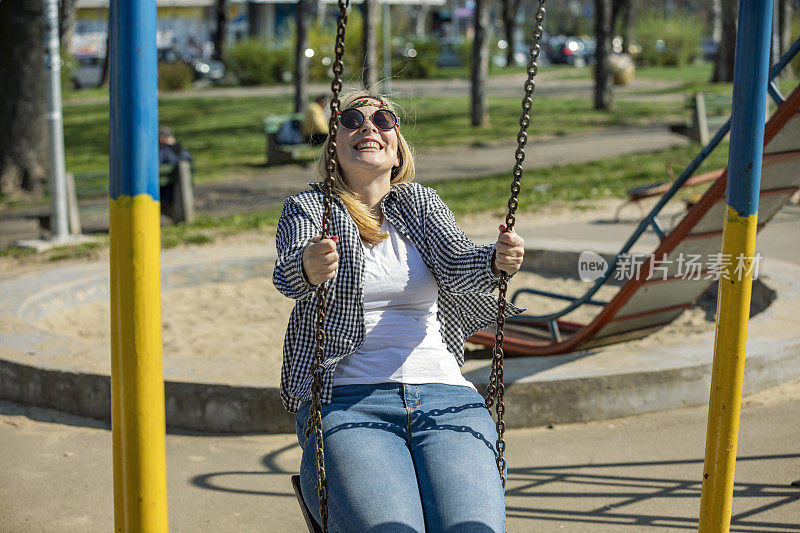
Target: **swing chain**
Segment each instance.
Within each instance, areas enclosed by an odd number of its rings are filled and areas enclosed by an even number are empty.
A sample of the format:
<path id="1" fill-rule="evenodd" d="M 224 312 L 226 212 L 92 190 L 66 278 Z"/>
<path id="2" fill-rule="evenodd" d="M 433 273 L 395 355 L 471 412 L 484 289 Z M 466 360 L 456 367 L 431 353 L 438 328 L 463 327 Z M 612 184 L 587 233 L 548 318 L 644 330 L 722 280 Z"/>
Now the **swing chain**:
<path id="1" fill-rule="evenodd" d="M 503 347 L 508 274 L 501 270 L 498 295 L 498 311 L 496 321 L 496 331 L 491 370 L 485 403 L 488 410 L 495 406 L 497 435 L 496 449 L 497 455 L 496 460 L 503 488 L 506 486 L 506 461 L 505 457 L 506 445 L 503 437 L 505 428 L 504 420 L 505 408 L 503 399 L 505 390 L 503 366 L 504 354 Z M 539 0 L 534 27 L 532 32 L 533 42 L 529 51 L 528 76 L 524 85 L 525 92 L 522 102 L 522 113 L 520 119 L 520 130 L 517 136 L 518 145 L 515 154 L 515 162 L 506 218 L 506 232 L 512 231 L 515 224 L 515 215 L 518 205 L 518 196 L 521 190 L 520 181 L 523 171 L 522 164 L 525 158 L 525 146 L 527 142 L 527 129 L 530 123 L 530 113 L 533 102 L 533 93 L 535 89 L 535 77 L 538 72 L 538 59 L 541 52 L 541 41 L 543 33 L 543 22 L 545 15 L 545 0 Z"/>
<path id="2" fill-rule="evenodd" d="M 327 532 L 328 512 L 321 409 L 322 386 L 324 373 L 325 312 L 328 293 L 327 282 L 323 282 L 317 289 L 317 309 L 315 357 L 312 369 L 313 380 L 312 387 L 312 398 L 306 432 L 306 438 L 313 432 L 315 440 L 317 479 L 317 488 L 322 531 Z M 331 116 L 329 122 L 329 138 L 327 156 L 327 174 L 324 180 L 323 214 L 322 221 L 322 238 L 327 239 L 330 235 L 332 215 L 333 193 L 335 180 L 334 175 L 338 165 L 336 151 L 336 141 L 339 113 L 341 105 L 339 96 L 342 88 L 344 41 L 347 19 L 347 10 L 349 6 L 349 0 L 338 0 L 339 11 L 333 68 L 334 78 L 331 83 L 332 97 L 330 102 Z"/>

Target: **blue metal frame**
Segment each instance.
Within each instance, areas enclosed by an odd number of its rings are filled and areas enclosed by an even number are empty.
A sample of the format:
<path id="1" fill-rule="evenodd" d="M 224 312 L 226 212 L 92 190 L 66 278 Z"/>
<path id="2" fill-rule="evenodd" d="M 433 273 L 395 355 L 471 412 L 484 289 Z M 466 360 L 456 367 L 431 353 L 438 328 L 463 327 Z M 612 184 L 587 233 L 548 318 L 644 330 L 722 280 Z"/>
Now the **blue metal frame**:
<path id="1" fill-rule="evenodd" d="M 731 129 L 731 119 L 730 117 L 709 142 L 683 171 L 648 214 L 640 223 L 620 251 L 610 263 L 604 274 L 594 282 L 593 286 L 580 297 L 572 297 L 549 292 L 530 289 L 519 289 L 512 295 L 511 302 L 515 301 L 519 294 L 527 292 L 549 297 L 571 301 L 568 306 L 557 312 L 540 315 L 525 314 L 526 318 L 530 318 L 546 322 L 555 339 L 560 337 L 556 320 L 584 304 L 597 305 L 597 301 L 591 300 L 592 296 L 607 282 L 617 265 L 620 257 L 628 253 L 648 227 L 652 226 L 659 238 L 663 239 L 665 234 L 657 219 L 659 213 L 675 194 L 694 173 L 708 156 L 719 144 Z M 783 102 L 783 98 L 772 82 L 800 51 L 800 40 L 798 38 L 777 63 L 770 68 L 768 77 L 769 83 L 760 83 L 763 87 L 762 91 L 767 91 L 779 103 Z M 764 120 L 765 110 L 761 105 L 760 110 L 760 119 Z M 759 99 L 765 102 L 765 96 Z M 763 137 L 761 143 L 763 151 Z M 759 157 L 759 170 L 761 157 Z M 756 90 L 752 87 L 748 90 Z"/>

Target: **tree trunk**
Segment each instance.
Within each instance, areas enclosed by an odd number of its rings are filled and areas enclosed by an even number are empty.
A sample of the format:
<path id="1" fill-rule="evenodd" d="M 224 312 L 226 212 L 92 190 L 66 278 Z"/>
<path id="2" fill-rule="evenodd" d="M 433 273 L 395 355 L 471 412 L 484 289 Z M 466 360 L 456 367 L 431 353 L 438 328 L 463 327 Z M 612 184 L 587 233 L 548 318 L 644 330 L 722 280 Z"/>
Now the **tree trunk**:
<path id="1" fill-rule="evenodd" d="M 77 0 L 61 0 L 59 11 L 59 36 L 62 50 L 70 51 L 72 42 L 74 36 L 78 10 L 77 5 Z"/>
<path id="2" fill-rule="evenodd" d="M 793 43 L 792 34 L 792 23 L 794 15 L 794 8 L 791 0 L 779 0 L 778 7 L 778 12 L 780 51 L 780 55 L 785 54 L 789 49 Z M 781 74 L 781 79 L 794 79 L 794 74 L 791 67 L 786 67 Z"/>
<path id="3" fill-rule="evenodd" d="M 516 18 L 521 0 L 502 0 L 502 17 L 504 24 L 504 30 L 507 44 L 506 53 L 506 66 L 509 67 L 515 65 L 514 52 L 514 36 L 516 28 Z"/>
<path id="4" fill-rule="evenodd" d="M 474 32 L 472 74 L 472 103 L 471 122 L 472 126 L 487 126 L 489 121 L 487 101 L 489 59 L 489 51 L 487 31 L 489 22 L 488 0 L 476 0 L 474 15 Z"/>
<path id="5" fill-rule="evenodd" d="M 215 8 L 216 14 L 216 30 L 214 34 L 214 47 L 213 58 L 217 60 L 222 60 L 227 42 L 228 34 L 228 17 L 230 0 L 216 0 L 216 4 Z"/>
<path id="6" fill-rule="evenodd" d="M 733 80 L 736 39 L 736 28 L 738 12 L 738 0 L 721 0 L 722 30 L 714 71 L 711 82 L 732 82 Z"/>
<path id="7" fill-rule="evenodd" d="M 712 0 L 712 37 L 713 41 L 719 43 L 722 38 L 722 0 Z"/>
<path id="8" fill-rule="evenodd" d="M 105 53 L 100 84 L 101 87 L 109 87 L 110 65 L 110 18 L 107 25 L 107 31 Z"/>
<path id="9" fill-rule="evenodd" d="M 379 21 L 378 15 L 380 8 L 380 4 L 375 0 L 364 0 L 363 5 L 363 19 L 364 23 L 363 32 L 363 58 L 362 83 L 367 90 L 373 90 L 377 85 L 377 29 Z"/>
<path id="10" fill-rule="evenodd" d="M 628 34 L 631 30 L 630 25 L 631 19 L 630 21 L 631 1 L 629 0 L 613 0 L 612 5 L 612 14 L 610 27 L 612 35 L 619 33 L 623 34 L 624 44 L 627 45 L 629 41 Z"/>
<path id="11" fill-rule="evenodd" d="M 595 18 L 596 48 L 595 82 L 594 101 L 594 108 L 598 110 L 611 110 L 613 106 L 613 94 L 612 79 L 609 58 L 611 52 L 612 26 L 612 0 L 595 0 Z"/>
<path id="12" fill-rule="evenodd" d="M 46 185 L 48 163 L 46 117 L 46 105 L 43 33 L 43 4 L 39 1 L 15 0 L 2 0 L 0 4 L 0 62 L 0 146 L 0 193 L 7 195 L 16 195 L 23 191 L 43 195 Z"/>
<path id="13" fill-rule="evenodd" d="M 308 98 L 308 80 L 309 76 L 308 59 L 305 55 L 305 51 L 308 47 L 308 38 L 309 10 L 311 9 L 310 0 L 299 0 L 296 9 L 296 24 L 297 30 L 295 54 L 295 74 L 294 78 L 295 86 L 295 112 L 299 113 L 303 112 L 306 106 Z"/>

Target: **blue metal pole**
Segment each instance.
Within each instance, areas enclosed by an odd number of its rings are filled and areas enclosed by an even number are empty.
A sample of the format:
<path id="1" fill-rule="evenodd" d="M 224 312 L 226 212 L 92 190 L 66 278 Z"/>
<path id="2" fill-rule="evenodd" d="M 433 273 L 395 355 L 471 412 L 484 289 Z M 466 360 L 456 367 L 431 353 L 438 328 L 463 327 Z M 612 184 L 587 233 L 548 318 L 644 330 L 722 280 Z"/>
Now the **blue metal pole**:
<path id="1" fill-rule="evenodd" d="M 731 265 L 744 264 L 744 272 L 731 268 L 720 278 L 715 339 L 700 512 L 699 532 L 728 532 L 730 527 L 736 454 L 744 372 L 745 353 L 752 283 L 752 266 L 754 259 L 763 146 L 770 49 L 770 34 L 773 2 L 769 0 L 741 0 L 739 9 L 726 200 L 727 204 L 723 229 L 722 255 L 731 259 Z"/>

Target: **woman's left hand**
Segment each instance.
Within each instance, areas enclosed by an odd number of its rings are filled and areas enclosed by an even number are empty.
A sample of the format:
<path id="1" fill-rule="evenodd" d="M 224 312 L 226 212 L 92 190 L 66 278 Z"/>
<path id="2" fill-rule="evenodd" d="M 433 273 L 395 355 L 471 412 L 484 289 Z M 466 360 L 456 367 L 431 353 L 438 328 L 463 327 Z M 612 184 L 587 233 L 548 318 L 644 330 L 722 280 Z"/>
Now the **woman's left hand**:
<path id="1" fill-rule="evenodd" d="M 500 233 L 495 246 L 496 253 L 492 265 L 492 269 L 495 275 L 499 275 L 501 270 L 510 275 L 516 273 L 521 266 L 524 254 L 524 240 L 512 230 L 506 233 L 506 225 L 500 225 L 499 228 Z"/>

